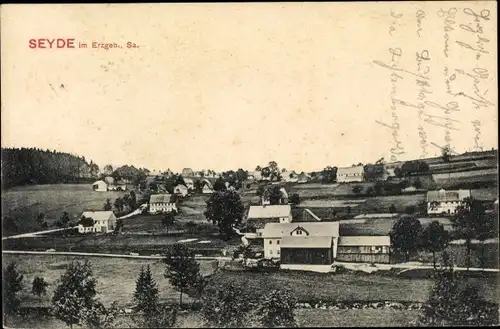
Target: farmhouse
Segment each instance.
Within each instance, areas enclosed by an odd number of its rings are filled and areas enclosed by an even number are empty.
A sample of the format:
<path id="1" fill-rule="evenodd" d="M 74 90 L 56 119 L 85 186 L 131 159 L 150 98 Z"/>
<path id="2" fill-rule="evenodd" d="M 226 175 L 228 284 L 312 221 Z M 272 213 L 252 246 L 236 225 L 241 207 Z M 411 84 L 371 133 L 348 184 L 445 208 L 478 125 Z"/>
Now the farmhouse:
<path id="1" fill-rule="evenodd" d="M 292 219 L 291 205 L 270 205 L 250 206 L 249 211 L 247 217 L 247 229 L 248 233 L 261 233 L 267 223 L 290 223 Z"/>
<path id="2" fill-rule="evenodd" d="M 155 195 L 151 195 L 150 197 L 149 208 L 149 212 L 152 214 L 163 213 L 168 212 L 177 211 L 177 208 L 175 203 L 170 201 L 172 196 L 169 194 L 157 194 Z"/>
<path id="3" fill-rule="evenodd" d="M 82 213 L 81 220 L 78 226 L 78 233 L 94 233 L 98 232 L 107 233 L 111 232 L 115 229 L 116 225 L 116 217 L 112 211 L 86 211 Z M 91 221 L 87 219 L 93 220 Z"/>
<path id="4" fill-rule="evenodd" d="M 188 191 L 187 187 L 181 184 L 178 184 L 174 189 L 174 194 L 179 195 L 183 197 L 187 196 L 188 195 Z"/>
<path id="5" fill-rule="evenodd" d="M 390 263 L 390 236 L 343 236 L 339 238 L 336 261 L 351 262 L 376 263 Z"/>
<path id="6" fill-rule="evenodd" d="M 205 183 L 202 189 L 202 193 L 205 194 L 212 194 L 213 192 L 212 187 L 211 189 L 210 185 L 206 184 Z"/>
<path id="7" fill-rule="evenodd" d="M 95 191 L 101 192 L 105 192 L 109 189 L 107 189 L 108 186 L 106 182 L 102 180 L 98 180 L 92 184 L 92 189 Z"/>
<path id="8" fill-rule="evenodd" d="M 264 257 L 270 259 L 275 258 L 279 258 L 281 262 L 280 267 L 284 269 L 309 270 L 324 272 L 329 272 L 337 254 L 337 245 L 339 234 L 339 222 L 306 222 L 302 223 L 267 223 L 262 234 L 264 247 Z"/>
<path id="9" fill-rule="evenodd" d="M 338 168 L 337 173 L 337 182 L 341 183 L 344 182 L 360 182 L 364 180 L 364 167 L 362 166 L 356 166 L 354 167 L 350 167 Z"/>
<path id="10" fill-rule="evenodd" d="M 184 181 L 188 190 L 193 190 L 194 188 L 194 181 L 190 178 L 184 178 Z"/>
<path id="11" fill-rule="evenodd" d="M 455 214 L 458 207 L 465 205 L 464 199 L 470 198 L 471 194 L 471 190 L 457 190 L 447 191 L 443 189 L 438 190 L 440 191 L 427 191 L 427 210 L 428 214 Z"/>

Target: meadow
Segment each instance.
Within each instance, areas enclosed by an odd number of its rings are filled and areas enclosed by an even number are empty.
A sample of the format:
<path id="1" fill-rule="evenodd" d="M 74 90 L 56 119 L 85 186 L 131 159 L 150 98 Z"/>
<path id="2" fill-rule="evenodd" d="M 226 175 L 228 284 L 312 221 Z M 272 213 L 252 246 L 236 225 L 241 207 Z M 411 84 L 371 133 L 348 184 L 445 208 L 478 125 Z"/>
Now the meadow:
<path id="1" fill-rule="evenodd" d="M 74 261 L 84 262 L 86 260 L 90 261 L 94 276 L 97 280 L 97 290 L 100 301 L 109 306 L 113 301 L 117 301 L 120 307 L 132 307 L 136 280 L 142 266 L 150 265 L 153 276 L 159 287 L 161 302 L 179 302 L 179 292 L 173 289 L 169 283 L 164 277 L 165 265 L 159 260 L 128 259 L 116 258 L 87 257 L 52 255 L 23 255 L 3 254 L 2 267 L 15 260 L 20 272 L 24 277 L 23 282 L 23 289 L 20 294 L 22 299 L 22 306 L 49 306 L 51 297 L 56 286 L 56 282 L 64 272 L 70 263 Z M 31 294 L 32 282 L 35 276 L 41 276 L 49 283 L 47 295 L 41 298 L 36 297 Z M 207 275 L 213 272 L 215 261 L 199 261 L 202 274 Z M 189 302 L 190 298 L 186 295 L 185 301 Z"/>
<path id="2" fill-rule="evenodd" d="M 63 212 L 67 212 L 72 219 L 77 218 L 84 210 L 101 210 L 108 197 L 112 202 L 118 197 L 122 197 L 126 192 L 111 191 L 107 192 L 96 192 L 92 190 L 91 184 L 51 184 L 47 185 L 39 185 L 16 187 L 2 192 L 1 198 L 2 202 L 2 217 L 11 215 L 19 228 L 19 233 L 31 232 L 41 230 L 35 220 L 39 213 L 43 213 L 47 222 L 50 226 L 61 216 Z"/>

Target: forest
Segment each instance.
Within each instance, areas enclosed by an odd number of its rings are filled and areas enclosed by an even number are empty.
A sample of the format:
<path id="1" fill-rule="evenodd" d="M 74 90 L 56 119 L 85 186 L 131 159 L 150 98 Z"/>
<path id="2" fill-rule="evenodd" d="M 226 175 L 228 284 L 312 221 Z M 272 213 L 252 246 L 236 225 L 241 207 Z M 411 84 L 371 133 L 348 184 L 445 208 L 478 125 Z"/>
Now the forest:
<path id="1" fill-rule="evenodd" d="M 88 182 L 99 175 L 99 166 L 91 161 L 89 163 L 84 157 L 72 154 L 35 148 L 1 148 L 1 157 L 2 190 L 17 186 L 39 184 L 75 183 L 84 182 Z"/>

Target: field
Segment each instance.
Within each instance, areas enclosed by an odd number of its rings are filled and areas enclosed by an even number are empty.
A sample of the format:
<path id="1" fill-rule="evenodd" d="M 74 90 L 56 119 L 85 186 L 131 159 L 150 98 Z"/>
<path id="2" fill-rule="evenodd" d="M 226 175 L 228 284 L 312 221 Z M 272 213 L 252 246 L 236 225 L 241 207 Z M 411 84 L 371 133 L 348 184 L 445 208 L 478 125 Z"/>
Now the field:
<path id="1" fill-rule="evenodd" d="M 98 296 L 105 305 L 109 305 L 116 300 L 120 307 L 133 307 L 133 293 L 135 289 L 135 282 L 142 266 L 150 265 L 153 276 L 159 287 L 161 301 L 174 302 L 179 300 L 179 293 L 172 288 L 164 275 L 165 265 L 159 260 L 124 259 L 114 258 L 87 257 L 43 255 L 39 256 L 3 254 L 3 267 L 11 261 L 15 260 L 21 273 L 24 277 L 21 295 L 24 306 L 42 306 L 50 304 L 50 300 L 58 278 L 62 275 L 70 262 L 90 260 L 94 276 L 98 282 L 97 286 Z M 31 284 L 35 276 L 41 276 L 49 283 L 47 296 L 41 299 L 31 294 Z M 200 261 L 200 268 L 203 274 L 210 274 L 213 270 L 214 261 Z M 186 296 L 186 301 L 190 300 Z"/>
<path id="2" fill-rule="evenodd" d="M 240 286 L 246 287 L 257 294 L 267 292 L 273 289 L 290 289 L 293 294 L 299 301 L 304 302 L 319 300 L 326 300 L 358 302 L 386 301 L 405 302 L 426 302 L 434 280 L 427 278 L 406 278 L 375 274 L 322 274 L 302 272 L 287 272 L 283 271 L 267 273 L 237 272 L 221 271 L 211 277 L 211 285 L 218 286 L 230 280 L 235 282 Z M 469 282 L 477 287 L 484 298 L 491 301 L 498 300 L 498 276 L 489 277 L 468 278 Z"/>
<path id="3" fill-rule="evenodd" d="M 410 322 L 418 317 L 420 311 L 413 310 L 377 310 L 369 309 L 347 310 L 299 309 L 295 311 L 296 319 L 299 327 L 392 327 L 403 327 L 410 326 Z M 11 327 L 17 327 L 39 329 L 44 329 L 48 328 L 57 329 L 67 329 L 68 327 L 61 321 L 51 317 L 31 317 L 29 318 L 17 319 L 11 323 Z M 175 328 L 204 328 L 205 326 L 199 313 L 190 313 L 179 315 Z M 130 316 L 122 315 L 117 317 L 115 324 L 115 328 L 133 328 L 137 326 Z"/>
<path id="4" fill-rule="evenodd" d="M 118 197 L 123 196 L 126 192 L 94 192 L 90 184 L 55 184 L 53 185 L 39 185 L 18 187 L 2 192 L 2 217 L 7 216 L 12 216 L 19 228 L 19 233 L 38 231 L 39 229 L 34 219 L 40 213 L 44 213 L 49 226 L 65 211 L 70 215 L 70 218 L 75 218 L 81 214 L 84 210 L 102 210 L 106 199 L 110 198 L 112 203 Z"/>

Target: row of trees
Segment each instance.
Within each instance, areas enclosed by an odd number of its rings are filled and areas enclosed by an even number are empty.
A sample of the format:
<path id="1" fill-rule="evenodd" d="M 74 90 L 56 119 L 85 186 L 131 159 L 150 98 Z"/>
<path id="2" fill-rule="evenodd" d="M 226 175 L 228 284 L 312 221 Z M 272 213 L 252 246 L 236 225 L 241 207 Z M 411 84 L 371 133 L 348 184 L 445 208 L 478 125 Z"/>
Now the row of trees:
<path id="1" fill-rule="evenodd" d="M 442 251 L 446 248 L 451 237 L 441 224 L 437 221 L 433 221 L 424 229 L 419 220 L 411 216 L 404 216 L 397 221 L 390 232 L 392 248 L 404 254 L 407 261 L 409 260 L 410 254 L 419 250 L 425 250 L 433 253 L 434 267 L 436 263 L 436 253 Z M 457 214 L 451 218 L 454 238 L 464 239 L 467 252 L 467 268 L 470 268 L 470 257 L 473 239 L 481 240 L 481 255 L 479 259 L 482 267 L 486 267 L 486 262 L 484 241 L 489 238 L 494 236 L 498 230 L 497 214 L 487 214 L 483 205 L 480 201 L 471 198 L 467 198 L 464 205 L 457 209 Z"/>
<path id="2" fill-rule="evenodd" d="M 97 177 L 99 172 L 99 167 L 91 161 L 89 162 L 83 157 L 67 153 L 40 149 L 36 148 L 1 148 L 1 155 L 2 189 L 21 185 L 36 184 L 47 184 L 64 183 L 84 181 L 93 177 Z"/>

